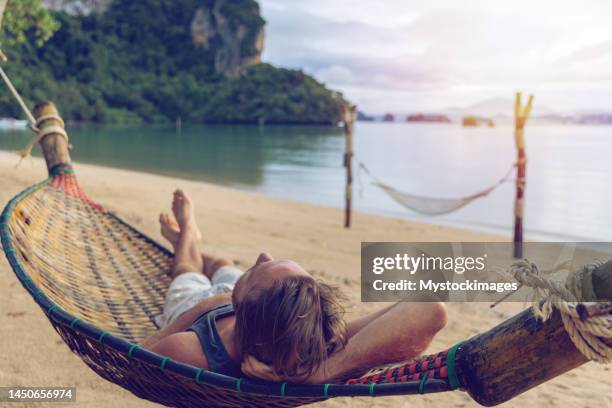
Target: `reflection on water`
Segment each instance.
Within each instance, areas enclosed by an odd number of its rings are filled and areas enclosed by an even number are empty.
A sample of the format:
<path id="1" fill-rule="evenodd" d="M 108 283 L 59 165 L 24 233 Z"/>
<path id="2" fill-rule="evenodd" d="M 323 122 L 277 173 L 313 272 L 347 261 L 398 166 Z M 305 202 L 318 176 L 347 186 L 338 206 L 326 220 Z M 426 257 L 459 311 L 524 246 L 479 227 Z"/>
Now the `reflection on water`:
<path id="1" fill-rule="evenodd" d="M 317 153 L 328 149 L 331 140 L 335 148 L 337 144 L 332 140 L 342 136 L 341 129 L 328 127 L 288 126 L 260 127 L 252 126 L 186 126 L 180 132 L 168 127 L 121 127 L 77 126 L 68 129 L 73 150 L 72 155 L 76 161 L 163 174 L 198 180 L 213 181 L 218 183 L 255 188 L 264 183 L 266 165 L 270 164 L 274 172 L 274 164 L 283 165 L 324 167 L 323 158 Z M 16 150 L 22 147 L 29 136 L 27 132 L 13 132 L 1 132 L 0 148 L 7 150 Z"/>
<path id="2" fill-rule="evenodd" d="M 341 129 L 329 127 L 273 126 L 185 126 L 179 134 L 174 128 L 152 127 L 72 127 L 69 131 L 74 149 L 71 156 L 77 161 L 138 170 L 213 182 L 291 199 L 339 207 L 343 205 L 344 177 L 342 162 L 344 139 Z M 609 126 L 529 126 L 526 132 L 527 155 L 528 159 L 525 222 L 527 236 L 536 239 L 579 240 L 612 240 L 612 219 L 607 216 L 607 208 L 612 199 L 612 163 L 607 156 L 612 149 Z M 355 154 L 382 180 L 403 191 L 437 197 L 459 197 L 478 191 L 496 181 L 516 159 L 512 128 L 503 126 L 495 128 L 463 128 L 457 125 L 358 123 L 355 130 Z M 365 174 L 356 172 L 355 207 L 359 210 L 449 224 L 489 229 L 509 234 L 512 220 L 514 189 L 513 183 L 504 184 L 489 196 L 447 216 L 432 218 L 420 217 L 399 206 L 369 183 Z M 0 133 L 0 149 L 17 150 L 25 145 L 30 135 L 26 131 Z"/>

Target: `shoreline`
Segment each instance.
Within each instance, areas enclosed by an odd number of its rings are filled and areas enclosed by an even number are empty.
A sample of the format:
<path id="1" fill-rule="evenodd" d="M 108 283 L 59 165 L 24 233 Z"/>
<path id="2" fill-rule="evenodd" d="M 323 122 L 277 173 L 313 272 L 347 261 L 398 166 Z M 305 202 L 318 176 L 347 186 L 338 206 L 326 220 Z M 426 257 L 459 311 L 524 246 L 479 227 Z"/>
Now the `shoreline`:
<path id="1" fill-rule="evenodd" d="M 321 203 L 306 201 L 302 201 L 278 195 L 265 193 L 254 188 L 249 188 L 237 183 L 234 185 L 223 183 L 213 178 L 206 180 L 177 175 L 151 172 L 145 170 L 135 169 L 119 166 L 111 166 L 103 164 L 79 162 L 73 160 L 73 166 L 78 167 L 82 166 L 133 173 L 145 176 L 150 176 L 176 180 L 178 182 L 201 183 L 208 186 L 256 195 L 264 198 L 268 198 L 294 204 L 300 204 L 318 207 L 333 210 L 345 211 L 341 205 L 335 206 Z M 484 234 L 496 238 L 495 240 L 511 239 L 510 230 L 506 231 L 503 227 L 491 226 L 483 225 L 479 226 L 473 225 L 459 221 L 439 222 L 430 222 L 419 219 L 419 215 L 413 216 L 402 216 L 398 213 L 392 212 L 378 211 L 374 209 L 370 210 L 357 209 L 353 208 L 352 214 L 359 214 L 385 218 L 385 219 L 406 221 L 410 223 L 441 227 L 466 231 L 477 234 Z M 0 150 L 0 162 L 6 159 L 10 162 L 12 157 L 16 165 L 20 158 L 16 153 L 4 150 Z M 40 160 L 44 169 L 44 162 L 41 156 L 36 155 L 32 159 L 33 161 Z M 17 168 L 17 170 L 29 164 L 25 161 Z M 341 218 L 339 222 L 343 222 Z"/>
<path id="2" fill-rule="evenodd" d="M 342 227 L 342 209 L 306 204 L 216 185 L 133 171 L 75 163 L 76 174 L 84 190 L 95 200 L 156 240 L 162 242 L 157 220 L 160 210 L 170 211 L 171 192 L 177 187 L 184 188 L 195 200 L 197 222 L 204 235 L 203 248 L 214 254 L 229 257 L 244 269 L 252 264 L 260 251 L 267 251 L 279 258 L 289 258 L 297 261 L 316 277 L 341 287 L 347 296 L 347 319 L 380 308 L 381 304 L 360 302 L 360 250 L 362 241 L 508 241 L 505 237 L 448 227 L 355 212 L 353 228 L 347 230 Z M 124 407 L 151 407 L 156 406 L 133 396 L 126 391 L 97 377 L 82 361 L 72 354 L 46 320 L 44 314 L 21 286 L 3 255 L 0 272 L 4 278 L 0 282 L 0 337 L 4 339 L 0 375 L 0 386 L 76 386 L 80 405 L 98 407 L 113 405 Z M 536 388 L 506 403 L 504 407 L 531 408 L 542 406 L 605 406 L 611 402 L 608 391 L 612 385 L 607 367 L 589 363 L 542 386 Z M 507 303 L 490 310 L 489 303 L 448 303 L 449 322 L 426 352 L 436 352 L 486 330 L 525 308 L 522 303 Z M 478 407 L 463 391 L 429 395 L 375 398 L 336 398 L 317 406 L 338 408 L 343 406 L 370 407 L 402 406 L 421 407 L 446 406 Z M 3 182 L 0 197 L 2 206 L 19 192 L 47 176 L 43 159 L 35 158 L 15 169 L 18 155 L 0 151 L 0 176 Z"/>

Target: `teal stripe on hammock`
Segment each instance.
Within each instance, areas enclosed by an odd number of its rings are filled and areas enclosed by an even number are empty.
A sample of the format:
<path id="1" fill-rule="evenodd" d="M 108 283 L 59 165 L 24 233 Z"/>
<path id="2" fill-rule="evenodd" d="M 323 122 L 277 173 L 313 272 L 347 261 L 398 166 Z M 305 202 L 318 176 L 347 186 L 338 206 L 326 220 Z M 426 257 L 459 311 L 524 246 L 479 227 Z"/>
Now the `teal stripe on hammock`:
<path id="1" fill-rule="evenodd" d="M 166 363 L 171 359 L 168 357 L 164 357 L 161 362 L 159 368 L 162 370 L 166 369 L 165 368 Z"/>
<path id="2" fill-rule="evenodd" d="M 463 340 L 452 347 L 449 351 L 447 355 L 447 371 L 449 383 L 449 388 L 452 390 L 459 388 L 460 384 L 456 371 L 456 353 L 459 348 L 463 343 Z"/>
<path id="3" fill-rule="evenodd" d="M 419 384 L 418 390 L 418 394 L 422 395 L 425 391 L 425 385 L 427 381 L 430 369 L 428 368 L 423 374 L 423 376 Z"/>
<path id="4" fill-rule="evenodd" d="M 200 376 L 204 370 L 201 368 L 199 368 L 196 373 L 195 378 L 196 382 L 200 384 L 201 384 Z"/>
<path id="5" fill-rule="evenodd" d="M 241 388 L 241 384 L 243 379 L 242 378 L 238 378 L 240 379 L 237 379 L 236 384 L 236 390 L 238 393 L 242 393 Z"/>
<path id="6" fill-rule="evenodd" d="M 71 321 L 70 326 L 70 328 L 75 329 L 76 324 L 80 321 L 81 321 L 81 318 L 77 317 L 76 317 Z"/>
<path id="7" fill-rule="evenodd" d="M 132 358 L 132 353 L 141 347 L 136 343 L 132 345 L 128 351 L 128 357 L 131 358 Z"/>
<path id="8" fill-rule="evenodd" d="M 61 310 L 61 307 L 58 305 L 56 304 L 54 304 L 48 308 L 47 313 L 48 314 L 49 314 L 56 310 Z"/>
<path id="9" fill-rule="evenodd" d="M 108 331 L 104 331 L 100 336 L 98 340 L 100 344 L 104 344 L 103 343 L 104 338 L 110 334 Z"/>

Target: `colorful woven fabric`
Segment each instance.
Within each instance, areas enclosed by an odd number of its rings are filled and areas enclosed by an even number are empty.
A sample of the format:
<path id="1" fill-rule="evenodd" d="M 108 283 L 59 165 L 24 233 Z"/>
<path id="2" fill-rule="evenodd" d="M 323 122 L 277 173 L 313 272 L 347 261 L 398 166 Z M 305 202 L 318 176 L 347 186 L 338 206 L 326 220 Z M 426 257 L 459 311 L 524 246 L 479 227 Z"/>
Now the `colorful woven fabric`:
<path id="1" fill-rule="evenodd" d="M 400 364 L 373 370 L 361 377 L 348 380 L 346 384 L 372 384 L 370 383 L 383 384 L 396 383 L 414 381 L 421 381 L 425 375 L 430 379 L 448 380 L 448 375 L 447 358 L 449 350 L 446 350 L 439 353 L 425 356 Z"/>
<path id="2" fill-rule="evenodd" d="M 44 311 L 54 327 L 69 347 L 91 368 L 102 377 L 123 387 L 139 397 L 168 406 L 185 407 L 202 406 L 225 407 L 293 407 L 337 396 L 375 396 L 447 391 L 449 387 L 444 380 L 444 358 L 407 367 L 383 380 L 380 374 L 374 379 L 347 384 L 328 384 L 312 385 L 265 383 L 244 378 L 232 378 L 187 365 L 150 352 L 137 344 L 157 330 L 154 319 L 162 310 L 165 293 L 170 282 L 167 274 L 172 264 L 172 253 L 93 201 L 83 192 L 70 167 L 53 170 L 49 179 L 29 188 L 11 200 L 0 217 L 0 233 L 3 249 L 11 266 L 24 287 Z M 431 379 L 424 381 L 418 377 L 425 364 L 435 366 Z"/>

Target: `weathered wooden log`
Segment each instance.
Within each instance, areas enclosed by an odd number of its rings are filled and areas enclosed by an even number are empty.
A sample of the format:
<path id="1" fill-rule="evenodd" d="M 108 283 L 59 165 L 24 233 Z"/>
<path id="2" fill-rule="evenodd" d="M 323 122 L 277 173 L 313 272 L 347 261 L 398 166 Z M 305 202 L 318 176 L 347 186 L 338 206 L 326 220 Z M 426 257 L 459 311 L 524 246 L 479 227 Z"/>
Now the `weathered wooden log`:
<path id="1" fill-rule="evenodd" d="M 456 358 L 457 375 L 462 388 L 466 389 L 473 399 L 482 405 L 493 406 L 504 402 L 532 388 L 579 366 L 587 362 L 587 358 L 576 348 L 564 328 L 560 313 L 556 310 L 550 318 L 543 322 L 534 316 L 531 307 L 485 333 L 476 336 L 463 343 L 457 351 Z M 590 276 L 598 299 L 608 301 L 612 300 L 612 261 L 603 265 Z"/>
<path id="2" fill-rule="evenodd" d="M 69 153 L 69 148 L 67 138 L 60 133 L 52 132 L 47 135 L 39 141 L 49 172 L 59 167 L 71 168 L 71 159 Z M 37 122 L 43 117 L 47 118 L 38 123 L 38 127 L 40 131 L 44 131 L 44 129 L 53 126 L 64 127 L 63 123 L 59 118 L 59 114 L 55 105 L 51 102 L 42 102 L 35 106 L 33 114 Z"/>

